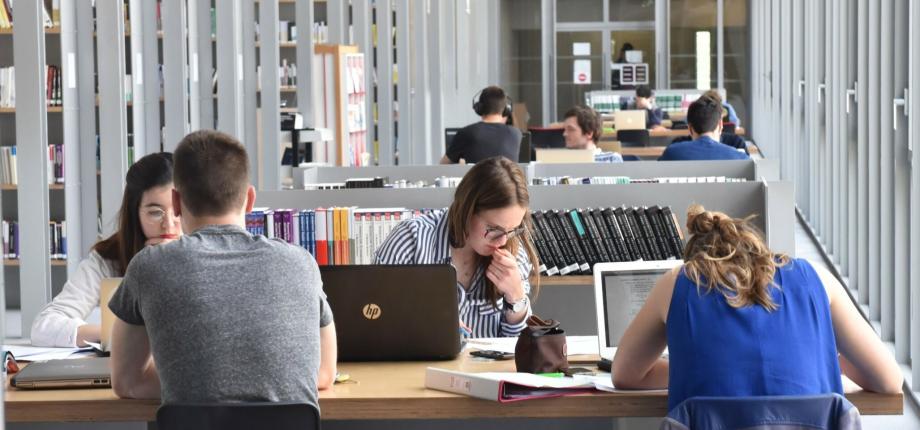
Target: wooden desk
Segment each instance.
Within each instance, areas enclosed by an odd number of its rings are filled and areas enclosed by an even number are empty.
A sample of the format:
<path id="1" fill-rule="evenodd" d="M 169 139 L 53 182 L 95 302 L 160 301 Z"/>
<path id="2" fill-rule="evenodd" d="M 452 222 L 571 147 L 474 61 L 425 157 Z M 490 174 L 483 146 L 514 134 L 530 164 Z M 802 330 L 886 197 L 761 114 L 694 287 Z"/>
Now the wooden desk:
<path id="1" fill-rule="evenodd" d="M 667 146 L 649 146 L 647 147 L 621 147 L 620 155 L 634 155 L 644 159 L 656 159 L 661 156 Z M 753 145 L 749 145 L 747 149 L 750 155 L 760 154 L 757 146 Z"/>
<path id="2" fill-rule="evenodd" d="M 319 394 L 322 418 L 326 420 L 343 420 L 505 418 L 539 418 L 663 416 L 667 413 L 667 396 L 665 392 L 617 393 L 587 394 L 561 398 L 532 400 L 508 404 L 487 401 L 424 388 L 425 367 L 431 366 L 473 372 L 514 370 L 513 360 L 500 362 L 480 361 L 470 358 L 465 351 L 459 359 L 446 362 L 344 363 L 339 365 L 339 372 L 349 374 L 355 383 L 340 384 Z M 117 399 L 110 389 L 21 391 L 6 387 L 6 419 L 12 422 L 107 421 L 154 421 L 159 401 Z M 846 396 L 865 414 L 902 414 L 903 396 L 858 392 Z M 581 357 L 592 363 L 595 357 Z"/>
<path id="3" fill-rule="evenodd" d="M 650 130 L 649 134 L 651 138 L 674 138 L 689 135 L 689 129 L 665 129 L 663 130 Z M 746 132 L 743 127 L 736 127 L 736 134 L 740 136 L 744 136 Z"/>

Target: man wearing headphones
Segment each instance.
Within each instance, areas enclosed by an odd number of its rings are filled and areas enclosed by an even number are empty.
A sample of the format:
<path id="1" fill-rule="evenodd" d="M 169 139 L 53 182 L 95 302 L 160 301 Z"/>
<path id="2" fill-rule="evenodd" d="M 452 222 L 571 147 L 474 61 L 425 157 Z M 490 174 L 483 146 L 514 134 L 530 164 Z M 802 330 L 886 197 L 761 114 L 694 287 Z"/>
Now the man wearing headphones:
<path id="1" fill-rule="evenodd" d="M 495 156 L 503 156 L 513 161 L 517 161 L 522 135 L 521 131 L 506 124 L 511 115 L 511 100 L 499 86 L 489 86 L 478 93 L 478 98 L 474 96 L 473 110 L 482 118 L 481 122 L 474 123 L 459 130 L 447 148 L 446 153 L 441 159 L 440 164 L 456 164 L 463 160 L 467 163 L 474 163 Z"/>

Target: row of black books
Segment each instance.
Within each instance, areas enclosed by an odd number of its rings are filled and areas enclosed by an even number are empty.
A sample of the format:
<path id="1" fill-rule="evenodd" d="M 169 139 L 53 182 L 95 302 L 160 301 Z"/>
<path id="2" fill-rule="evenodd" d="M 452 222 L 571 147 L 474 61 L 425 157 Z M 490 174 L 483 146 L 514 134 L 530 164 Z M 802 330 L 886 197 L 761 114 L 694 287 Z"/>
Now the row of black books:
<path id="1" fill-rule="evenodd" d="M 641 260 L 652 261 L 682 258 L 683 236 L 678 222 L 669 206 L 631 207 L 622 206 L 617 208 L 575 209 L 533 211 L 532 216 L 535 227 L 532 236 L 541 260 L 540 272 L 549 276 L 591 274 L 594 264 L 604 262 L 621 262 Z"/>
<path id="2" fill-rule="evenodd" d="M 2 232 L 2 237 L 3 257 L 9 259 L 19 259 L 19 254 L 20 236 L 19 225 L 17 221 L 9 221 L 3 220 L 0 229 Z M 66 221 L 49 221 L 50 252 L 51 259 L 67 259 L 67 244 Z"/>

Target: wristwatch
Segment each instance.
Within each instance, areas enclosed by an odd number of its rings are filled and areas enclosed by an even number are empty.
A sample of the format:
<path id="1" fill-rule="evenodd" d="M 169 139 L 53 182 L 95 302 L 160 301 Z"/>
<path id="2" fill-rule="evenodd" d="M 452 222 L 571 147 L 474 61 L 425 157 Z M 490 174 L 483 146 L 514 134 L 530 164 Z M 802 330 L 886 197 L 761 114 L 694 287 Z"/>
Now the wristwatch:
<path id="1" fill-rule="evenodd" d="M 514 313 L 518 313 L 522 312 L 526 310 L 529 303 L 529 299 L 527 295 L 524 295 L 520 300 L 514 303 L 509 302 L 507 299 L 504 299 L 504 306 L 505 310 L 510 310 Z"/>

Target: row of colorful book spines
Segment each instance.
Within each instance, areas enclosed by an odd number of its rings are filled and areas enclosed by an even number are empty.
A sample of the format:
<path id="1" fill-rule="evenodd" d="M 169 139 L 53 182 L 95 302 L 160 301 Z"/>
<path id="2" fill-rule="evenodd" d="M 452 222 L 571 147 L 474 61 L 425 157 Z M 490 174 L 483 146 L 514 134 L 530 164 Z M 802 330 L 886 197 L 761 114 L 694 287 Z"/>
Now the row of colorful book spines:
<path id="1" fill-rule="evenodd" d="M 548 275 L 589 274 L 593 265 L 600 262 L 647 260 L 663 260 L 681 257 L 682 242 L 680 228 L 669 207 L 659 208 L 649 207 L 548 211 L 534 212 L 534 241 L 541 258 L 541 271 Z"/>

